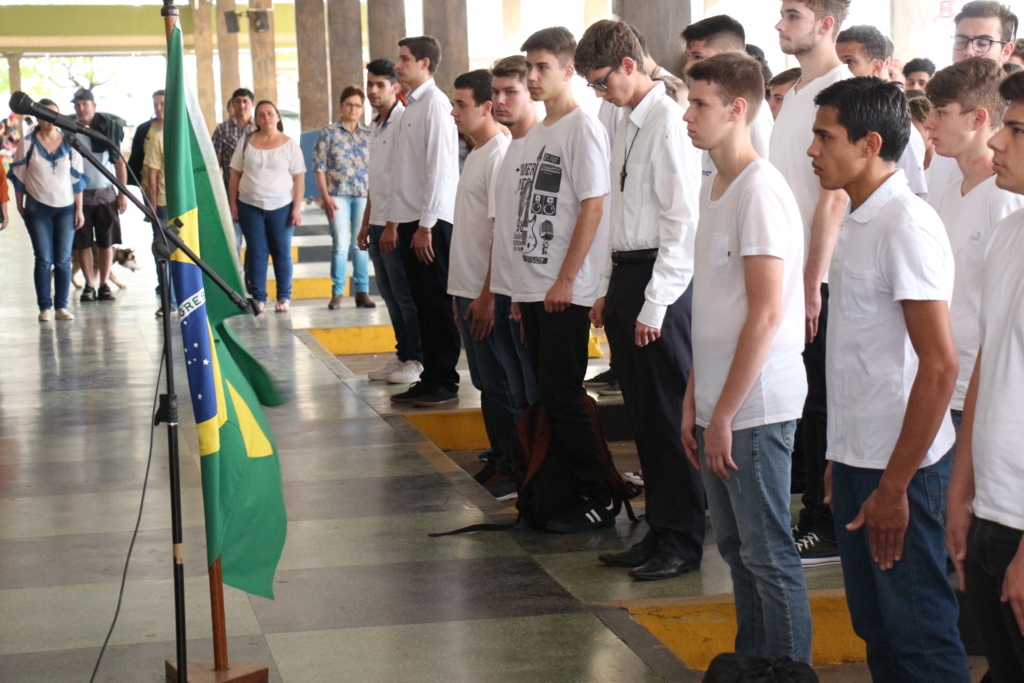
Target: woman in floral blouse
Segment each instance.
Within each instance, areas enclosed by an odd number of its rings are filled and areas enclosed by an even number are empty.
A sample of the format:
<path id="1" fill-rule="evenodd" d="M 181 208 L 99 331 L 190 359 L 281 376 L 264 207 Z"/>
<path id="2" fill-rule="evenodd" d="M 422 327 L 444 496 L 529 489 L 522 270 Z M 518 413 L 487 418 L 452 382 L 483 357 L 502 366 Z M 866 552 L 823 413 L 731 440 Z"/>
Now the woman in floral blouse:
<path id="1" fill-rule="evenodd" d="M 341 120 L 324 127 L 314 145 L 313 168 L 325 211 L 331 227 L 333 250 L 331 266 L 332 296 L 328 308 L 340 309 L 345 284 L 347 263 L 350 256 L 353 263 L 353 286 L 357 307 L 374 308 L 375 304 L 369 297 L 368 253 L 356 248 L 356 236 L 361 226 L 368 193 L 369 143 L 372 131 L 363 122 L 365 95 L 362 87 L 351 85 L 344 89 L 340 97 Z"/>

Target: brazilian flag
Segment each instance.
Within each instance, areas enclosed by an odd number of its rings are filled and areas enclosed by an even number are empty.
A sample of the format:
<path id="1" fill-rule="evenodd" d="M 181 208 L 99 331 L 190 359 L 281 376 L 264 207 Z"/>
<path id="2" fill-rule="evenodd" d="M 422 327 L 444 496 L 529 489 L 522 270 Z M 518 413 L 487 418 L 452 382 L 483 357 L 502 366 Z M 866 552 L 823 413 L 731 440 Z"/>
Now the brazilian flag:
<path id="1" fill-rule="evenodd" d="M 224 583 L 259 596 L 273 598 L 273 578 L 284 545 L 287 527 L 278 454 L 261 405 L 278 405 L 282 402 L 264 368 L 250 355 L 224 320 L 240 312 L 180 249 L 171 256 L 172 281 L 180 304 L 179 313 L 192 406 L 198 429 L 209 565 L 221 558 Z M 164 165 L 168 215 L 183 222 L 180 234 L 185 243 L 237 291 L 243 291 L 234 247 L 235 237 L 216 157 L 193 89 L 185 84 L 181 28 L 178 24 L 168 37 L 164 138 Z"/>

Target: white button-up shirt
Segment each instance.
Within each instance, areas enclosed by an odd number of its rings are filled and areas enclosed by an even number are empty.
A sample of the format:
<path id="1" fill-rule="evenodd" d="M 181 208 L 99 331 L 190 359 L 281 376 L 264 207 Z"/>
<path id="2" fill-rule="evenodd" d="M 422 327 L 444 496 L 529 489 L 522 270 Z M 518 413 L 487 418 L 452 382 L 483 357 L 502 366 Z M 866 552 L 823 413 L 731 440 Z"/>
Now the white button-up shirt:
<path id="1" fill-rule="evenodd" d="M 610 248 L 599 291 L 600 296 L 606 295 L 611 273 L 611 252 L 659 249 L 651 279 L 645 291 L 645 301 L 637 321 L 660 330 L 668 306 L 672 304 L 685 292 L 692 278 L 694 265 L 694 240 L 697 226 L 701 175 L 700 160 L 689 139 L 680 106 L 666 95 L 664 83 L 657 83 L 635 109 L 624 108 L 625 115 L 617 129 L 610 160 L 611 194 Z M 620 180 L 624 159 L 627 175 L 623 192 Z"/>
<path id="2" fill-rule="evenodd" d="M 403 103 L 396 100 L 386 120 L 381 121 L 379 113 L 375 118 L 369 145 L 370 155 L 370 163 L 368 175 L 368 191 L 370 198 L 370 225 L 382 226 L 388 221 L 388 208 L 391 202 L 392 182 L 398 133 L 405 108 Z"/>
<path id="3" fill-rule="evenodd" d="M 408 104 L 401 120 L 396 157 L 393 164 L 393 189 L 387 219 L 400 223 L 416 222 L 423 227 L 432 228 L 438 220 L 453 222 L 454 202 L 459 176 L 459 150 L 457 129 L 451 114 L 452 106 L 450 100 L 435 84 L 432 77 L 407 96 Z"/>

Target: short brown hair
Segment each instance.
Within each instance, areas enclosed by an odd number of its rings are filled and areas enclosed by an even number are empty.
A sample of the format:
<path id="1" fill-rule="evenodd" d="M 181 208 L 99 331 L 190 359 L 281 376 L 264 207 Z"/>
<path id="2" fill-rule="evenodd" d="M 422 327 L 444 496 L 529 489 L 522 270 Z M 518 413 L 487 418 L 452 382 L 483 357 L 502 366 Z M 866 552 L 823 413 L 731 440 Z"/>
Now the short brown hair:
<path id="1" fill-rule="evenodd" d="M 576 47 L 575 38 L 569 30 L 563 27 L 550 27 L 535 32 L 526 40 L 520 48 L 522 52 L 538 51 L 538 50 L 550 52 L 556 56 L 562 66 L 572 63 Z"/>
<path id="2" fill-rule="evenodd" d="M 815 13 L 815 17 L 818 21 L 830 16 L 835 19 L 835 24 L 833 28 L 833 38 L 837 37 L 840 30 L 841 26 L 848 16 L 851 0 L 799 0 Z"/>
<path id="3" fill-rule="evenodd" d="M 746 118 L 748 123 L 753 122 L 764 99 L 765 85 L 760 63 L 754 58 L 742 53 L 729 52 L 718 54 L 698 62 L 692 66 L 688 74 L 691 82 L 698 80 L 718 84 L 721 101 L 727 105 L 740 98 L 744 99 L 747 104 Z"/>
<path id="4" fill-rule="evenodd" d="M 965 4 L 961 10 L 954 18 L 954 24 L 958 25 L 963 18 L 998 18 L 1001 25 L 1001 40 L 1007 42 L 1013 41 L 1016 35 L 1018 24 L 1018 18 L 1008 6 L 994 0 L 974 0 Z"/>
<path id="5" fill-rule="evenodd" d="M 787 85 L 791 83 L 795 83 L 801 78 L 802 72 L 800 67 L 795 67 L 776 74 L 767 84 L 767 88 L 771 88 L 780 85 Z"/>
<path id="6" fill-rule="evenodd" d="M 359 85 L 350 85 L 344 88 L 340 96 L 339 102 L 343 102 L 353 96 L 359 96 L 361 100 L 365 103 L 366 98 L 364 90 Z"/>
<path id="7" fill-rule="evenodd" d="M 493 78 L 514 77 L 524 84 L 527 82 L 528 70 L 527 63 L 525 57 L 521 55 L 513 55 L 501 59 L 494 63 L 491 70 Z"/>
<path id="8" fill-rule="evenodd" d="M 592 71 L 608 67 L 614 68 L 626 57 L 631 58 L 637 65 L 640 71 L 644 71 L 643 66 L 643 50 L 635 35 L 628 25 L 621 21 L 604 19 L 597 21 L 587 29 L 576 47 L 574 58 L 577 73 L 584 77 Z"/>
<path id="9" fill-rule="evenodd" d="M 922 124 L 931 111 L 931 102 L 925 97 L 914 97 L 908 99 L 909 110 L 912 118 Z"/>
<path id="10" fill-rule="evenodd" d="M 434 74 L 441 60 L 441 46 L 437 39 L 431 36 L 419 36 L 417 37 L 406 37 L 398 42 L 399 47 L 407 47 L 414 58 L 418 61 L 425 59 L 429 59 L 428 73 Z"/>
<path id="11" fill-rule="evenodd" d="M 1024 102 L 1024 72 L 1017 72 L 1006 77 L 1000 86 L 999 91 L 1002 98 L 1009 104 L 1015 104 L 1019 102 Z"/>
<path id="12" fill-rule="evenodd" d="M 994 128 L 1001 126 L 1002 118 L 1006 108 L 1006 102 L 1000 94 L 1000 86 L 1005 77 L 1001 63 L 982 56 L 978 56 L 963 60 L 936 72 L 926 85 L 925 90 L 928 98 L 934 106 L 941 107 L 953 102 L 959 103 L 964 113 L 972 112 L 980 108 L 987 110 L 990 116 L 990 125 Z"/>

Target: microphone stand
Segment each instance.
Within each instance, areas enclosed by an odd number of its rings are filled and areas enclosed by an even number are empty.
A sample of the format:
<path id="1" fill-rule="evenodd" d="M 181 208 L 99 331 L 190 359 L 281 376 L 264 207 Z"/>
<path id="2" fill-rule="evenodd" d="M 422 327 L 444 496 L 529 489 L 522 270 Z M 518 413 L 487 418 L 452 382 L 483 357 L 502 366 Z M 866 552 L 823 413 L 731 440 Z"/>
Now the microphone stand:
<path id="1" fill-rule="evenodd" d="M 183 541 L 181 510 L 177 397 L 175 391 L 172 350 L 170 255 L 178 248 L 220 288 L 241 311 L 258 315 L 256 306 L 233 289 L 187 246 L 178 233 L 183 224 L 176 218 L 166 226 L 158 218 L 154 210 L 132 194 L 116 175 L 100 162 L 89 148 L 80 140 L 75 132 L 65 131 L 64 138 L 83 158 L 87 160 L 139 209 L 156 228 L 152 250 L 157 260 L 161 295 L 163 346 L 165 363 L 166 393 L 160 395 L 155 424 L 167 424 L 172 528 L 172 536 L 177 672 L 177 683 L 187 683 L 186 626 L 185 614 L 184 563 L 185 548 Z M 112 141 L 107 140 L 111 149 L 118 149 Z"/>

